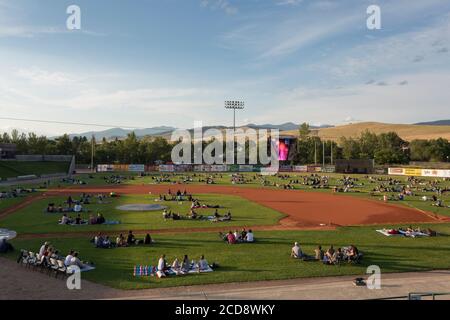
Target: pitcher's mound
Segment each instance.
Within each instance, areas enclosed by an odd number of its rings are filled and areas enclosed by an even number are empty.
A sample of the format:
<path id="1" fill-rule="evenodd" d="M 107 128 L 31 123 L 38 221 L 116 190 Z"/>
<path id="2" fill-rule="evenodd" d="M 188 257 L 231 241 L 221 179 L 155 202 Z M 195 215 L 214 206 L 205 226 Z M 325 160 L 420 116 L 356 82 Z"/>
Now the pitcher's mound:
<path id="1" fill-rule="evenodd" d="M 163 210 L 168 208 L 159 204 L 126 204 L 128 205 L 123 205 L 116 207 L 116 209 L 124 211 L 154 211 Z"/>

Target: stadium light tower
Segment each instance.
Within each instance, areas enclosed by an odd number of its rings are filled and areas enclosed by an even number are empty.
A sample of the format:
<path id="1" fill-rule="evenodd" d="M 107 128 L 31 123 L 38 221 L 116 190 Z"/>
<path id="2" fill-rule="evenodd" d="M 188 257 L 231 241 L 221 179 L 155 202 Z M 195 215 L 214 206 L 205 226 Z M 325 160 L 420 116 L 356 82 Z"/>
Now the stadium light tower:
<path id="1" fill-rule="evenodd" d="M 234 132 L 236 129 L 236 117 L 235 115 L 236 109 L 240 109 L 238 110 L 244 109 L 244 102 L 242 101 L 225 101 L 225 108 L 228 109 L 233 109 L 233 124 Z"/>

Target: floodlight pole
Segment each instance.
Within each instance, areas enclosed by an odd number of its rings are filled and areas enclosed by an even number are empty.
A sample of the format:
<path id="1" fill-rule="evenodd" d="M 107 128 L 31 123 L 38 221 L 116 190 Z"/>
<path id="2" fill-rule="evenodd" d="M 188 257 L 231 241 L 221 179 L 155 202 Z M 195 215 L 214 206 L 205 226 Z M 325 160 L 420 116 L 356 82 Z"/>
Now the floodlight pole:
<path id="1" fill-rule="evenodd" d="M 236 109 L 242 110 L 243 109 L 245 104 L 244 101 L 225 101 L 225 108 L 228 109 L 233 109 L 233 123 L 234 133 L 236 130 Z"/>

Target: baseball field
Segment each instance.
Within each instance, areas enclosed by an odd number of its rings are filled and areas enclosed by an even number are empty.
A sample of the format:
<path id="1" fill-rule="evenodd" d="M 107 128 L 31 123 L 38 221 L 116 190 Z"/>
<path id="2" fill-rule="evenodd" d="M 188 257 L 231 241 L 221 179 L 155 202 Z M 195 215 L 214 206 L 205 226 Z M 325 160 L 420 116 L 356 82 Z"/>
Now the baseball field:
<path id="1" fill-rule="evenodd" d="M 377 265 L 385 273 L 447 269 L 450 265 L 450 207 L 449 180 L 425 178 L 409 179 L 407 177 L 350 175 L 345 181 L 342 175 L 320 173 L 316 175 L 295 173 L 261 176 L 251 172 L 234 175 L 230 173 L 211 174 L 197 173 L 161 174 L 100 173 L 80 175 L 69 181 L 56 181 L 47 186 L 24 186 L 20 196 L 0 200 L 0 228 L 17 231 L 17 237 L 10 241 L 15 250 L 5 256 L 16 260 L 21 249 L 37 252 L 46 241 L 64 257 L 71 249 L 79 252 L 80 259 L 94 265 L 96 269 L 82 273 L 83 279 L 121 289 L 134 289 L 205 284 L 345 275 L 364 275 L 368 266 Z M 203 254 L 210 264 L 215 263 L 214 272 L 159 278 L 155 276 L 134 276 L 136 265 L 155 266 L 163 253 L 169 263 L 186 255 L 196 261 Z M 326 251 L 329 247 L 342 248 L 354 245 L 364 255 L 359 263 L 324 264 L 318 261 L 306 261 L 290 258 L 293 242 L 298 242 L 303 252 L 311 256 L 319 245 Z M 79 216 L 84 221 L 100 214 L 112 224 L 58 224 L 64 214 L 57 208 L 66 208 L 69 197 L 75 201 L 88 197 Z M 97 248 L 90 240 L 100 232 L 114 241 L 119 234 L 127 235 L 131 229 L 137 240 L 149 233 L 154 241 L 151 245 L 140 244 L 123 247 Z M 218 234 L 244 229 L 253 231 L 255 241 L 250 243 L 227 244 Z M 124 211 L 117 207 L 132 204 L 158 204 L 166 208 L 166 212 L 179 213 L 180 219 L 164 219 L 162 210 L 150 211 Z M 232 217 L 229 221 L 187 218 L 193 203 L 185 197 L 173 198 L 178 191 L 182 194 L 190 195 L 202 205 L 196 211 L 200 217 L 213 217 L 216 210 L 220 217 L 230 212 Z M 408 229 L 433 230 L 437 235 L 420 237 L 386 236 L 376 231 L 382 229 Z M 440 188 L 441 206 L 436 206 L 432 198 Z M 409 190 L 402 199 L 398 198 L 400 190 Z M 58 209 L 48 213 L 49 204 Z M 70 212 L 65 214 L 72 218 L 79 214 Z M 311 183 L 315 179 L 326 183 Z"/>

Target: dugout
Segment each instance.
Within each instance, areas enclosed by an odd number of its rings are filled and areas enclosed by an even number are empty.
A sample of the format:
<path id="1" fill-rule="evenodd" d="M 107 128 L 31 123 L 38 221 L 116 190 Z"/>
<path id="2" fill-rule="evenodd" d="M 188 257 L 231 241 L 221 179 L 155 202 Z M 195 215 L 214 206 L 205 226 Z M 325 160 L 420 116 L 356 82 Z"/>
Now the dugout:
<path id="1" fill-rule="evenodd" d="M 366 174 L 370 174 L 374 173 L 374 159 L 351 159 L 347 160 L 343 159 L 338 159 L 335 163 L 337 173 L 345 173 Z"/>

